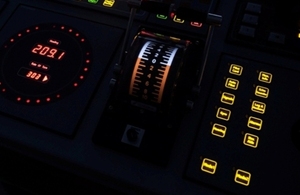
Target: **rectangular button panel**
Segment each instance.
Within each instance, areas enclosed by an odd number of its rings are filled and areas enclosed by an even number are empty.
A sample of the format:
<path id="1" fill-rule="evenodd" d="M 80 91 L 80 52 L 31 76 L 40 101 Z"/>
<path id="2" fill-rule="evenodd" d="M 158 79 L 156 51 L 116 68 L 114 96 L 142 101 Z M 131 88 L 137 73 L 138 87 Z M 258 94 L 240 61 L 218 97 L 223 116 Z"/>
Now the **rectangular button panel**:
<path id="1" fill-rule="evenodd" d="M 244 194 L 248 195 L 261 193 L 258 189 L 263 189 L 266 181 L 275 183 L 282 179 L 273 174 L 278 172 L 277 168 L 283 169 L 288 172 L 290 170 L 289 166 L 280 166 L 286 162 L 292 163 L 294 167 L 298 161 L 291 158 L 287 161 L 285 153 L 297 150 L 288 147 L 292 146 L 291 139 L 291 130 L 293 123 L 299 119 L 299 112 L 300 102 L 295 107 L 293 102 L 299 102 L 300 96 L 299 86 L 300 80 L 300 72 L 298 73 L 249 60 L 240 59 L 229 56 L 223 56 L 220 64 L 218 73 L 215 78 L 214 85 L 206 108 L 203 112 L 203 119 L 199 128 L 199 132 L 191 158 L 186 173 L 188 178 L 213 186 L 217 188 L 224 189 L 233 194 Z M 203 159 L 212 159 L 214 163 L 205 162 Z M 287 100 L 287 94 L 294 94 L 290 97 L 293 101 Z M 294 153 L 294 158 L 299 158 L 300 154 Z M 278 152 L 286 158 L 278 158 Z M 289 179 L 288 183 L 295 182 L 295 181 Z M 199 166 L 207 167 L 199 170 Z M 281 149 L 286 146 L 285 150 Z M 289 117 L 284 116 L 288 114 Z M 280 172 L 284 173 L 282 169 Z"/>

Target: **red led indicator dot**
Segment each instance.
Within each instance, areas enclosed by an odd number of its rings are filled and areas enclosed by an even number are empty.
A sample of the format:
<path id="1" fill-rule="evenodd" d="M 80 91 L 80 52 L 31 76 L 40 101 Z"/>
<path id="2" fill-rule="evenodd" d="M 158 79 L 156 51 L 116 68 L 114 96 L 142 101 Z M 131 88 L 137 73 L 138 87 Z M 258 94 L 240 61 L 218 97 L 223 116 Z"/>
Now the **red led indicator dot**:
<path id="1" fill-rule="evenodd" d="M 17 101 L 21 101 L 21 98 L 19 97 L 18 96 Z"/>
<path id="2" fill-rule="evenodd" d="M 51 99 L 50 98 L 46 98 L 46 100 L 48 103 Z"/>
<path id="3" fill-rule="evenodd" d="M 30 103 L 30 99 L 28 99 L 27 98 L 26 103 Z"/>
<path id="4" fill-rule="evenodd" d="M 86 63 L 90 63 L 90 60 L 86 60 Z"/>
<path id="5" fill-rule="evenodd" d="M 31 31 L 29 29 L 25 31 L 28 33 Z"/>
<path id="6" fill-rule="evenodd" d="M 35 30 L 38 30 L 39 29 L 38 25 L 36 28 L 35 26 Z"/>
<path id="7" fill-rule="evenodd" d="M 7 48 L 7 45 L 5 45 L 4 48 Z"/>
<path id="8" fill-rule="evenodd" d="M 19 37 L 21 37 L 23 35 L 19 33 L 18 36 Z"/>
<path id="9" fill-rule="evenodd" d="M 61 29 L 65 29 L 64 25 L 63 27 L 62 25 Z"/>
<path id="10" fill-rule="evenodd" d="M 59 98 L 61 97 L 60 94 L 57 94 L 56 97 Z"/>
<path id="11" fill-rule="evenodd" d="M 40 102 L 39 98 L 37 101 L 36 99 L 36 103 L 40 103 Z"/>
<path id="12" fill-rule="evenodd" d="M 78 37 L 79 35 L 79 33 L 77 33 L 74 35 Z"/>
<path id="13" fill-rule="evenodd" d="M 173 12 L 171 12 L 170 15 L 171 18 L 173 19 L 175 15 L 175 13 Z"/>
<path id="14" fill-rule="evenodd" d="M 84 68 L 84 71 L 88 71 L 88 68 Z"/>
<path id="15" fill-rule="evenodd" d="M 78 83 L 75 83 L 73 84 L 75 88 L 76 87 L 78 86 Z"/>
<path id="16" fill-rule="evenodd" d="M 81 74 L 80 79 L 84 79 L 84 75 L 83 77 Z"/>
<path id="17" fill-rule="evenodd" d="M 14 39 L 11 39 L 10 42 L 14 42 Z"/>
<path id="18" fill-rule="evenodd" d="M 87 56 L 91 54 L 89 53 L 88 51 L 86 54 Z"/>
<path id="19" fill-rule="evenodd" d="M 74 30 L 70 29 L 69 28 L 69 32 L 72 32 Z"/>
<path id="20" fill-rule="evenodd" d="M 4 88 L 3 87 L 2 92 L 6 92 L 6 89 Z"/>

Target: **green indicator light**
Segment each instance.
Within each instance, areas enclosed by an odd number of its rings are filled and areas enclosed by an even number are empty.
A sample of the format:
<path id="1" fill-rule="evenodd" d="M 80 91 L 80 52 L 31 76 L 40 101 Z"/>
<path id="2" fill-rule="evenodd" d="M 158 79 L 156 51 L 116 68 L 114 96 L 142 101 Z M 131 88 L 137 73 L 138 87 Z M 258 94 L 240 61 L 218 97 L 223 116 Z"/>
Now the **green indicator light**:
<path id="1" fill-rule="evenodd" d="M 88 0 L 88 2 L 93 4 L 97 4 L 99 0 Z"/>
<path id="2" fill-rule="evenodd" d="M 160 19 L 165 19 L 163 20 L 167 19 L 167 16 L 158 14 L 155 16 Z"/>

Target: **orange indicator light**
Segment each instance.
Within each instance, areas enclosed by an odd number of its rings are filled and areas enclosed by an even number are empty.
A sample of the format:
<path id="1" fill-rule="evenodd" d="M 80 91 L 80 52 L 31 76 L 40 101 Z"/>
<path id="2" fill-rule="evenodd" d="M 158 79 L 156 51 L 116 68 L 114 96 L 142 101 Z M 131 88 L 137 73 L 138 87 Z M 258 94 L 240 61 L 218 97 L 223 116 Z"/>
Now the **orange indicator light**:
<path id="1" fill-rule="evenodd" d="M 221 102 L 226 104 L 233 105 L 235 100 L 235 95 L 230 93 L 224 92 L 223 91 L 221 98 Z"/>
<path id="2" fill-rule="evenodd" d="M 230 66 L 229 73 L 231 74 L 238 75 L 238 76 L 242 75 L 243 67 L 239 65 L 235 64 L 231 64 Z"/>
<path id="3" fill-rule="evenodd" d="M 271 83 L 272 79 L 272 74 L 267 72 L 261 71 L 260 70 L 258 80 L 262 82 L 269 83 Z"/>
<path id="4" fill-rule="evenodd" d="M 226 126 L 215 123 L 212 128 L 211 134 L 212 133 L 214 135 L 222 138 L 225 137 L 226 132 L 227 128 Z"/>
<path id="5" fill-rule="evenodd" d="M 249 186 L 251 177 L 251 174 L 250 173 L 240 169 L 237 169 L 235 175 L 234 181 L 239 184 L 246 186 Z"/>
<path id="6" fill-rule="evenodd" d="M 261 130 L 263 122 L 263 121 L 262 119 L 251 116 L 250 116 L 248 120 L 247 126 L 250 128 L 257 130 Z"/>
<path id="7" fill-rule="evenodd" d="M 184 23 L 184 20 L 183 20 L 179 18 L 178 19 L 176 15 L 174 15 L 173 21 L 177 23 Z"/>
<path id="8" fill-rule="evenodd" d="M 269 94 L 269 89 L 266 87 L 261 86 L 257 86 L 255 90 L 255 95 L 259 97 L 266 98 L 268 98 Z"/>
<path id="9" fill-rule="evenodd" d="M 255 148 L 257 148 L 258 144 L 259 138 L 258 136 L 252 134 L 246 133 L 244 137 L 243 143 L 245 144 L 243 145 L 249 146 Z"/>
<path id="10" fill-rule="evenodd" d="M 266 104 L 262 102 L 257 101 L 253 101 L 252 103 L 251 110 L 254 112 L 261 113 L 259 114 L 264 114 L 266 109 Z"/>
<path id="11" fill-rule="evenodd" d="M 115 5 L 115 0 L 104 0 L 103 5 L 103 6 L 108 7 L 113 7 L 114 3 Z"/>
<path id="12" fill-rule="evenodd" d="M 219 107 L 221 108 L 218 108 L 217 112 L 216 117 L 222 120 L 228 121 L 230 119 L 231 111 L 227 109 L 223 108 Z"/>
<path id="13" fill-rule="evenodd" d="M 201 170 L 205 172 L 210 174 L 214 174 L 216 171 L 217 166 L 217 162 L 213 160 L 206 158 L 204 158 L 201 165 Z"/>
<path id="14" fill-rule="evenodd" d="M 239 81 L 235 79 L 231 78 L 227 78 L 226 80 L 225 87 L 230 89 L 237 90 L 238 89 Z"/>

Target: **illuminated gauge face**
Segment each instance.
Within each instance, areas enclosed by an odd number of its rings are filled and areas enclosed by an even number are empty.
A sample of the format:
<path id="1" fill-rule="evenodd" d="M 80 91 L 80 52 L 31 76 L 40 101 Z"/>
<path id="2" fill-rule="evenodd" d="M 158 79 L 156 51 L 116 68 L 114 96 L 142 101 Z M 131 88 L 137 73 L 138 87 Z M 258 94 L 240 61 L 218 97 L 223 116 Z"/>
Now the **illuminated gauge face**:
<path id="1" fill-rule="evenodd" d="M 169 72 L 178 48 L 176 47 L 165 45 L 166 44 L 151 41 L 147 41 L 143 46 L 137 58 L 134 68 L 130 84 L 129 94 L 144 100 L 156 103 L 161 103 Z"/>
<path id="2" fill-rule="evenodd" d="M 0 67 L 1 71 L 0 78 L 0 92 L 6 97 L 14 101 L 31 105 L 36 104 L 48 103 L 62 98 L 73 91 L 81 85 L 90 69 L 91 59 L 91 49 L 86 39 L 80 32 L 73 28 L 67 26 L 54 24 L 44 24 L 30 27 L 19 32 L 4 43 L 0 50 Z"/>

